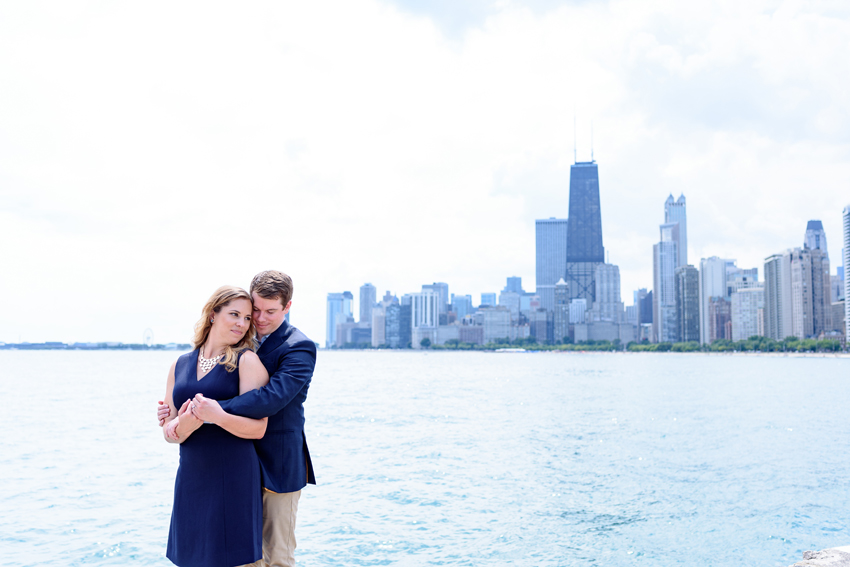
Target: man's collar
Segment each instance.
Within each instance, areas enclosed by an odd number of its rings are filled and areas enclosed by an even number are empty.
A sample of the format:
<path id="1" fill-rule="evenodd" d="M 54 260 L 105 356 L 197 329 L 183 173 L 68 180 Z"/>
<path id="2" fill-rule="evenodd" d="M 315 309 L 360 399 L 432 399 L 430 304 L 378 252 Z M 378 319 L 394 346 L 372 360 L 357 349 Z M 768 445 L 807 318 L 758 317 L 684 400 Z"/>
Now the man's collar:
<path id="1" fill-rule="evenodd" d="M 278 328 L 270 334 L 265 336 L 262 341 L 258 341 L 261 346 L 268 342 L 271 345 L 275 345 L 276 343 L 280 342 L 285 335 L 288 331 L 290 327 L 289 323 L 285 319 Z M 272 348 L 276 348 L 273 346 L 269 347 Z"/>

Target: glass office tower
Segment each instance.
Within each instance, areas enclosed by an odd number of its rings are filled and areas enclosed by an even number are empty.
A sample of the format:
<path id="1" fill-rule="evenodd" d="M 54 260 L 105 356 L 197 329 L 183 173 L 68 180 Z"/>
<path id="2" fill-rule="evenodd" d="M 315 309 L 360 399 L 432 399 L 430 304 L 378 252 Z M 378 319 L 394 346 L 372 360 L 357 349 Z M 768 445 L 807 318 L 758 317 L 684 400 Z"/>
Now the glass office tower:
<path id="1" fill-rule="evenodd" d="M 585 298 L 590 306 L 595 299 L 595 273 L 597 265 L 604 263 L 604 250 L 602 242 L 601 210 L 599 189 L 598 168 L 595 161 L 578 162 L 571 166 L 566 267 L 565 280 L 570 289 L 570 299 Z"/>
<path id="2" fill-rule="evenodd" d="M 541 307 L 551 312 L 555 307 L 555 286 L 564 276 L 566 270 L 568 219 L 553 218 L 536 220 L 536 293 L 540 297 Z"/>

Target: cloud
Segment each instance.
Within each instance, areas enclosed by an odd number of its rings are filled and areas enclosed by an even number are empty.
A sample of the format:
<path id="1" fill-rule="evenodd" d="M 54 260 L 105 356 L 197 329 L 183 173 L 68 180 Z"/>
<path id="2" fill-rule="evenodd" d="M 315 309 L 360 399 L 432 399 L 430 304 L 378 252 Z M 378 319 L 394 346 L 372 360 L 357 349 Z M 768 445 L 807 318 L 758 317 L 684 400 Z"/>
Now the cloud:
<path id="1" fill-rule="evenodd" d="M 0 285 L 7 315 L 0 322 L 0 340 L 137 340 L 151 326 L 158 340 L 186 340 L 206 296 L 224 282 L 246 286 L 255 272 L 273 267 L 290 272 L 297 282 L 292 320 L 320 343 L 324 337 L 325 294 L 369 283 L 402 294 L 434 281 L 447 281 L 456 294 L 500 290 L 507 275 L 522 275 L 526 289 L 534 287 L 534 219 L 566 215 L 574 120 L 577 115 L 578 158 L 589 159 L 591 120 L 600 179 L 605 247 L 621 269 L 625 302 L 634 288 L 651 286 L 651 254 L 668 193 L 688 196 L 691 261 L 710 254 L 737 258 L 743 266 L 758 265 L 767 254 L 801 243 L 807 219 L 823 219 L 834 264 L 840 252 L 840 217 L 850 176 L 847 164 L 848 15 L 839 5 L 760 1 L 693 5 L 672 2 L 458 3 L 457 34 L 441 19 L 449 5 L 428 8 L 371 0 L 286 4 L 151 3 L 140 5 L 25 3 L 10 8 L 0 25 L 0 257 L 5 268 Z"/>

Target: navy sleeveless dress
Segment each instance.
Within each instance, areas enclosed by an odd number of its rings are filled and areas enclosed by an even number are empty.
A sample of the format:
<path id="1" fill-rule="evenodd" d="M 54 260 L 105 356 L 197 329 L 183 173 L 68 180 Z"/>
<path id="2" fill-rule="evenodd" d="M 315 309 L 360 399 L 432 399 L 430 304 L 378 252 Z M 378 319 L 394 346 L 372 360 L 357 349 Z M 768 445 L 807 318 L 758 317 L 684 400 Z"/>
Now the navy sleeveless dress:
<path id="1" fill-rule="evenodd" d="M 180 445 L 180 460 L 175 483 L 174 500 L 166 556 L 179 567 L 232 567 L 252 563 L 262 558 L 262 509 L 261 476 L 258 458 L 252 440 L 238 438 L 215 424 L 204 424 Z M 177 408 L 198 393 L 215 400 L 228 399 L 239 395 L 238 370 L 229 373 L 224 365 L 218 364 L 201 379 L 197 379 L 198 350 L 181 356 L 176 363 L 173 402 Z"/>

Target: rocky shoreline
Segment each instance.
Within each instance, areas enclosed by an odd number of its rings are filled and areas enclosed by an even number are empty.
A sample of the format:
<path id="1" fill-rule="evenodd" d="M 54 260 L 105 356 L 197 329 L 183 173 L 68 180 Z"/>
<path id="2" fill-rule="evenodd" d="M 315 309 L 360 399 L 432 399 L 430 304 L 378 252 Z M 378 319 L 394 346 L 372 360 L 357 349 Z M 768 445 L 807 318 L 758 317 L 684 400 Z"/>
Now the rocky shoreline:
<path id="1" fill-rule="evenodd" d="M 850 546 L 843 546 L 841 547 L 831 548 L 820 551 L 806 551 L 803 555 L 803 561 L 796 563 L 788 567 L 850 567 Z"/>

